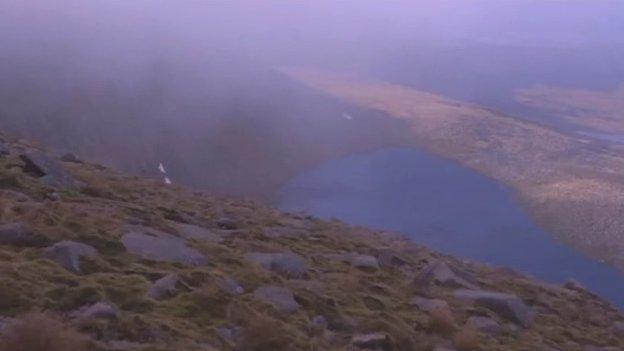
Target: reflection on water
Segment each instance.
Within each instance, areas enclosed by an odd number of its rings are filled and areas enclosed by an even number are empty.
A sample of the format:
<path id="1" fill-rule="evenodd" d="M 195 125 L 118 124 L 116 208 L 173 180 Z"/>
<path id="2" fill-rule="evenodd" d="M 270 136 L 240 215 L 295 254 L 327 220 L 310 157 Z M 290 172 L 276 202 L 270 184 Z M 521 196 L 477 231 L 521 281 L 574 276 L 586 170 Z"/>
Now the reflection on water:
<path id="1" fill-rule="evenodd" d="M 280 191 L 280 207 L 285 210 L 306 212 L 325 218 L 336 217 L 350 223 L 405 233 L 418 242 L 440 251 L 493 264 L 511 267 L 552 282 L 562 282 L 570 278 L 574 278 L 620 306 L 624 306 L 624 275 L 612 267 L 584 256 L 572 249 L 557 242 L 537 227 L 514 201 L 511 191 L 493 180 L 443 159 L 412 149 L 386 149 L 369 154 L 357 155 L 331 161 L 294 179 Z"/>

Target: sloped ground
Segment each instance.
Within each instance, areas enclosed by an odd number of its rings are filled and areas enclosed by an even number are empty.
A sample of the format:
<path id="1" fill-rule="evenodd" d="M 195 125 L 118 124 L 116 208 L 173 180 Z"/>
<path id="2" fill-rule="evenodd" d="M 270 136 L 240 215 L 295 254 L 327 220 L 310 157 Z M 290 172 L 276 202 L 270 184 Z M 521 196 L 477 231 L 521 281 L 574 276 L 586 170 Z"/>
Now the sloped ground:
<path id="1" fill-rule="evenodd" d="M 26 144 L 5 139 L 0 145 L 0 322 L 0 350 L 272 350 L 620 350 L 624 345 L 624 317 L 614 308 L 571 281 L 564 287 L 545 284 L 511 271 L 463 261 L 430 251 L 394 234 L 347 226 L 337 221 L 324 221 L 301 214 L 286 214 L 253 202 L 211 197 L 201 193 L 117 173 L 103 167 L 64 156 L 63 160 L 43 154 Z M 49 346 L 33 345 L 44 338 Z"/>

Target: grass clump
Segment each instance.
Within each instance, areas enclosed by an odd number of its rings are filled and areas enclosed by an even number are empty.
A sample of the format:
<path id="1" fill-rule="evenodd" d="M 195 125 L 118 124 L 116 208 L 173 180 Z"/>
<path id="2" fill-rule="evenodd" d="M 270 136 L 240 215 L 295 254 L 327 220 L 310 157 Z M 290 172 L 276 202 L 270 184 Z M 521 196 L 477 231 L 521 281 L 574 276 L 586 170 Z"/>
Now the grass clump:
<path id="1" fill-rule="evenodd" d="M 449 308 L 438 308 L 432 310 L 429 315 L 428 328 L 430 332 L 436 333 L 444 335 L 451 335 L 455 331 L 456 327 L 456 323 L 453 315 Z"/>
<path id="2" fill-rule="evenodd" d="M 13 322 L 3 333 L 0 339 L 0 351 L 87 351 L 89 344 L 87 338 L 65 325 L 59 320 L 47 314 L 41 313 L 30 313 Z"/>
<path id="3" fill-rule="evenodd" d="M 463 327 L 454 337 L 453 342 L 456 348 L 460 351 L 472 351 L 479 350 L 481 341 L 479 333 L 475 329 L 467 327 Z"/>

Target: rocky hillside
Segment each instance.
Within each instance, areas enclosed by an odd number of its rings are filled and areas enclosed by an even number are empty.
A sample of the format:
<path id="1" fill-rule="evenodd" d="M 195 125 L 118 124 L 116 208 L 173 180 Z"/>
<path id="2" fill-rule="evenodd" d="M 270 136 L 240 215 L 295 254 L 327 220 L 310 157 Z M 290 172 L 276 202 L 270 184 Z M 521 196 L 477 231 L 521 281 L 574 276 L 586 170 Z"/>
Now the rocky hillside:
<path id="1" fill-rule="evenodd" d="M 286 214 L 253 202 L 219 198 L 135 177 L 129 177 L 69 155 L 57 158 L 29 145 L 1 137 L 0 152 L 0 351 L 115 350 L 567 350 L 621 350 L 624 346 L 624 316 L 613 307 L 572 281 L 563 286 L 548 285 L 507 269 L 489 267 L 436 253 L 393 234 L 348 226 L 338 221 L 324 221 L 301 214 Z"/>

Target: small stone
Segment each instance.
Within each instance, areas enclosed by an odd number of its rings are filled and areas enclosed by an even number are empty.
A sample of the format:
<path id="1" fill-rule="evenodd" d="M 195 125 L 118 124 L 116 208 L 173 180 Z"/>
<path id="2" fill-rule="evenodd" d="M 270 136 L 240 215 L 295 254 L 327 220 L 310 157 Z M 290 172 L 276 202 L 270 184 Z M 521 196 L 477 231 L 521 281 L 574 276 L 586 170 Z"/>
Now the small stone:
<path id="1" fill-rule="evenodd" d="M 414 285 L 428 287 L 434 282 L 443 286 L 456 288 L 460 287 L 470 289 L 477 289 L 477 287 L 466 278 L 468 278 L 467 274 L 463 274 L 467 277 L 460 276 L 460 273 L 451 268 L 448 264 L 441 260 L 439 260 L 432 263 L 420 272 L 413 282 Z"/>
<path id="2" fill-rule="evenodd" d="M 57 192 L 51 192 L 53 193 L 49 193 L 47 196 L 48 199 L 55 202 L 61 200 L 61 197 L 59 193 Z"/>
<path id="3" fill-rule="evenodd" d="M 83 307 L 78 310 L 71 313 L 70 317 L 78 319 L 115 319 L 118 317 L 118 313 L 117 308 L 110 304 L 105 302 L 99 302 L 92 305 Z"/>
<path id="4" fill-rule="evenodd" d="M 224 217 L 219 219 L 218 219 L 216 223 L 217 225 L 220 229 L 229 230 L 235 230 L 239 227 L 237 223 L 233 220 L 229 218 Z"/>
<path id="5" fill-rule="evenodd" d="M 291 291 L 285 288 L 274 286 L 264 286 L 255 290 L 253 294 L 255 298 L 271 305 L 279 312 L 287 314 L 291 314 L 295 312 L 300 308 L 299 304 L 295 300 Z"/>
<path id="6" fill-rule="evenodd" d="M 521 299 L 515 295 L 489 291 L 479 290 L 470 290 L 462 289 L 454 292 L 454 296 L 459 299 L 470 301 L 477 305 L 482 306 L 489 309 L 501 317 L 513 322 L 517 323 L 526 328 L 531 325 L 533 318 L 533 314 L 529 307 L 527 307 Z"/>
<path id="7" fill-rule="evenodd" d="M 217 283 L 217 284 L 221 290 L 230 295 L 240 295 L 244 293 L 244 288 L 235 280 L 229 277 L 227 277 L 220 279 Z"/>
<path id="8" fill-rule="evenodd" d="M 157 280 L 148 291 L 148 295 L 149 297 L 157 300 L 161 300 L 173 297 L 180 292 L 180 286 L 183 285 L 179 278 L 176 274 L 169 274 Z"/>
<path id="9" fill-rule="evenodd" d="M 436 309 L 445 309 L 450 307 L 447 302 L 443 300 L 437 299 L 430 299 L 419 296 L 415 296 L 410 302 L 411 304 L 416 306 L 421 310 L 426 312 L 430 312 Z"/>
<path id="10" fill-rule="evenodd" d="M 287 278 L 301 278 L 307 271 L 307 267 L 304 261 L 300 256 L 293 253 L 287 253 L 251 253 L 246 256 L 249 260 L 261 265 L 266 269 L 268 269 Z"/>
<path id="11" fill-rule="evenodd" d="M 503 330 L 500 324 L 492 318 L 479 316 L 473 316 L 468 319 L 466 324 L 474 329 L 485 333 L 490 335 L 494 335 L 498 334 Z"/>
<path id="12" fill-rule="evenodd" d="M 325 330 L 327 329 L 328 325 L 328 323 L 325 317 L 320 315 L 317 315 L 312 318 L 308 325 L 308 329 L 309 329 L 311 334 L 314 335 L 322 335 Z"/>
<path id="13" fill-rule="evenodd" d="M 82 162 L 75 154 L 71 153 L 66 153 L 60 157 L 60 160 L 64 162 L 73 163 L 82 163 Z"/>
<path id="14" fill-rule="evenodd" d="M 97 250 L 91 246 L 82 243 L 71 241 L 61 241 L 46 249 L 45 248 L 44 255 L 45 257 L 54 261 L 65 268 L 75 273 L 81 273 L 81 259 L 84 257 L 93 257 L 97 254 Z"/>
<path id="15" fill-rule="evenodd" d="M 379 264 L 378 259 L 374 257 L 369 255 L 353 255 L 350 260 L 351 265 L 357 268 L 364 269 L 376 270 L 379 269 Z"/>
<path id="16" fill-rule="evenodd" d="M 374 350 L 380 350 L 382 351 L 391 350 L 392 346 L 392 341 L 389 335 L 381 332 L 365 334 L 358 334 L 353 336 L 351 343 L 353 346 L 361 349 Z"/>

